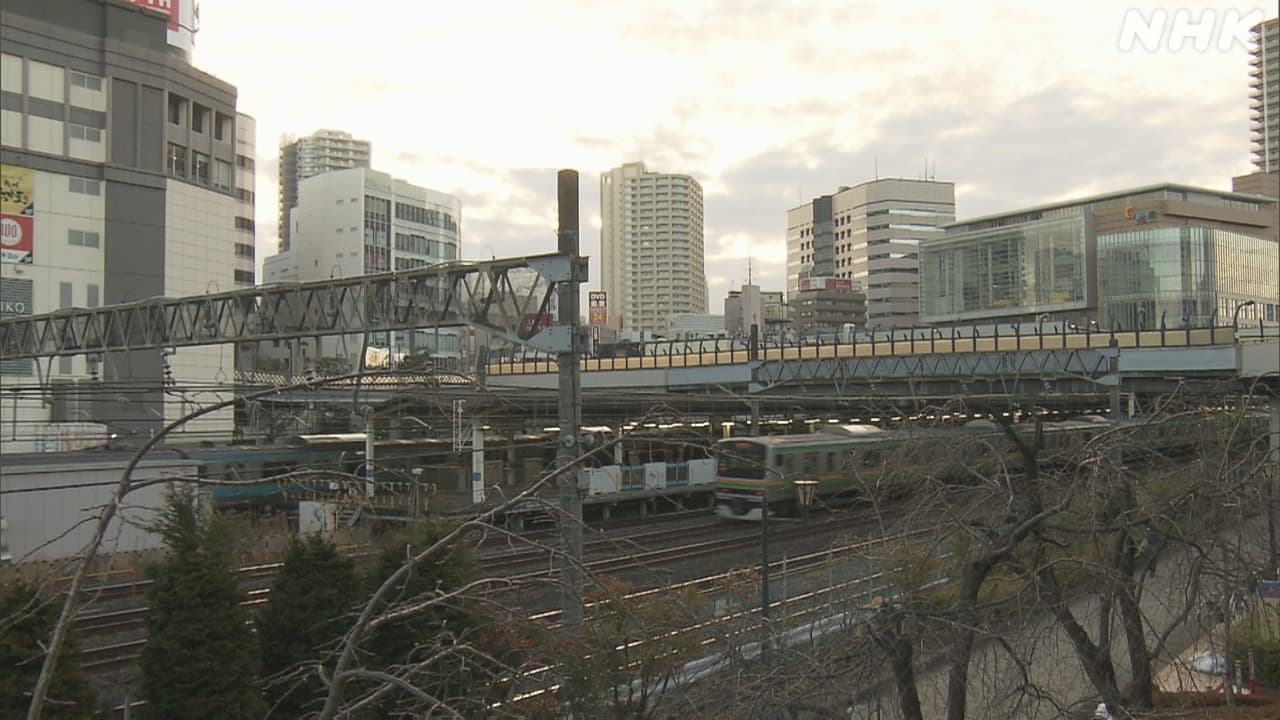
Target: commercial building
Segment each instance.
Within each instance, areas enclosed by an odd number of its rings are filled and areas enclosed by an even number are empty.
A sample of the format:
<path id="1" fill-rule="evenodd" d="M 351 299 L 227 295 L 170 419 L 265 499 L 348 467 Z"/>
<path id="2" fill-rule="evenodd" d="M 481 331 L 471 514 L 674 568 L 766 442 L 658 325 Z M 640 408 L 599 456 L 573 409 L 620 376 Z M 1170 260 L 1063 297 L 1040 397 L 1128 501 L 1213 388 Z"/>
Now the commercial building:
<path id="1" fill-rule="evenodd" d="M 1279 321 L 1277 281 L 1280 253 L 1276 199 L 1260 195 L 1210 190 L 1174 184 L 1159 184 L 963 221 L 946 226 L 944 236 L 921 245 L 921 300 L 923 320 L 930 323 L 989 321 L 1027 322 L 1048 321 L 1114 328 L 1203 326 L 1211 322 L 1230 323 L 1237 315 L 1243 322 Z"/>
<path id="2" fill-rule="evenodd" d="M 252 279 L 235 273 L 251 266 L 252 238 L 235 224 L 253 215 L 244 175 L 234 172 L 238 157 L 252 149 L 252 138 L 243 137 L 248 119 L 237 113 L 235 88 L 188 63 L 194 5 L 188 0 L 171 0 L 159 12 L 140 0 L 6 0 L 0 8 L 0 147 L 4 244 L 0 266 L 0 308 L 5 316 L 49 313 L 63 308 L 132 302 L 158 296 L 177 297 L 231 289 Z M 4 452 L 63 449 L 102 442 L 108 433 L 134 445 L 197 406 L 226 398 L 234 382 L 233 345 L 224 345 L 56 358 L 37 367 L 31 360 L 7 360 L 0 369 L 0 383 L 17 391 L 0 406 Z M 230 439 L 233 427 L 231 409 L 211 413 L 181 427 L 172 438 L 181 441 Z"/>
<path id="3" fill-rule="evenodd" d="M 461 210 L 458 198 L 421 187 L 368 168 L 358 167 L 316 175 L 300 182 L 297 207 L 291 212 L 293 247 L 264 261 L 264 282 L 309 281 L 391 271 L 409 270 L 455 260 L 459 257 Z M 372 334 L 369 344 L 381 351 L 368 357 L 393 357 L 420 352 L 456 358 L 459 354 L 457 330 L 420 330 L 413 332 Z M 322 339 L 322 348 L 314 348 L 314 338 L 291 345 L 290 368 L 298 369 L 329 357 L 353 367 L 364 341 L 359 336 Z"/>
<path id="4" fill-rule="evenodd" d="M 638 161 L 615 168 L 601 175 L 601 287 L 607 293 L 609 326 L 633 333 L 667 333 L 669 317 L 678 314 L 705 314 L 708 310 L 707 284 L 704 263 L 703 196 L 700 184 L 688 175 L 650 172 Z"/>
<path id="5" fill-rule="evenodd" d="M 726 336 L 724 315 L 698 314 L 678 314 L 670 317 L 665 337 L 673 339 L 689 339 L 722 337 Z"/>
<path id="6" fill-rule="evenodd" d="M 781 338 L 787 335 L 790 329 L 790 313 L 782 291 L 762 291 L 758 285 L 746 284 L 739 290 L 730 291 L 725 299 L 724 306 L 725 330 L 730 336 L 749 337 L 752 325 L 757 325 L 761 338 Z"/>
<path id="7" fill-rule="evenodd" d="M 1280 18 L 1272 18 L 1251 28 L 1253 43 L 1251 62 L 1251 112 L 1253 143 L 1253 162 L 1257 172 L 1280 173 Z"/>
<path id="8" fill-rule="evenodd" d="M 291 248 L 291 230 L 289 212 L 298 205 L 299 185 L 302 180 L 322 173 L 356 167 L 371 167 L 371 143 L 366 140 L 355 139 L 350 133 L 337 130 L 321 129 L 310 135 L 299 138 L 287 135 L 281 139 L 279 154 L 279 212 L 278 223 L 279 249 L 283 251 Z"/>
<path id="9" fill-rule="evenodd" d="M 860 329 L 868 324 L 866 295 L 854 288 L 853 281 L 845 278 L 825 277 L 803 277 L 797 291 L 790 296 L 793 335 L 803 338 L 812 338 L 840 333 L 848 325 L 853 325 Z"/>
<path id="10" fill-rule="evenodd" d="M 941 226 L 955 220 L 954 183 L 947 182 L 886 178 L 844 188 L 787 211 L 787 290 L 793 306 L 804 277 L 831 277 L 852 281 L 852 287 L 866 295 L 866 323 L 887 328 L 912 325 L 917 321 L 919 309 L 918 252 L 922 242 L 942 235 Z"/>

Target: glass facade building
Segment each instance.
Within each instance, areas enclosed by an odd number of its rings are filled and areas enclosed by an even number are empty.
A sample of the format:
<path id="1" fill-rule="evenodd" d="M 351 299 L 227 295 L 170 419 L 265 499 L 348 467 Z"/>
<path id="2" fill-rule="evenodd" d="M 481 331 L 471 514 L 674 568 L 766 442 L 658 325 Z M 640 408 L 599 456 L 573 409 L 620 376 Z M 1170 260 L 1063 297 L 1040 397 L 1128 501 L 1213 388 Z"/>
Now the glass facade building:
<path id="1" fill-rule="evenodd" d="M 1275 323 L 1280 292 L 1280 257 L 1275 241 L 1214 228 L 1185 226 L 1124 232 L 1098 236 L 1099 322 L 1105 327 L 1134 328 L 1159 328 L 1162 318 L 1167 327 L 1222 325 L 1231 323 L 1240 304 L 1253 299 L 1257 305 L 1242 309 L 1241 316 Z"/>
<path id="2" fill-rule="evenodd" d="M 1076 213 L 1009 226 L 998 226 L 969 231 L 921 247 L 921 293 L 922 315 L 929 321 L 942 322 L 1007 316 L 1011 314 L 1036 314 L 1086 309 L 1093 300 L 1095 288 L 1091 287 L 1089 269 L 1094 251 L 1090 216 L 1081 211 Z"/>
<path id="3" fill-rule="evenodd" d="M 1168 184 L 1142 187 L 947 225 L 944 236 L 920 244 L 921 317 L 927 323 L 966 323 L 999 319 L 1008 322 L 1042 321 L 1112 329 L 1159 328 L 1162 317 L 1167 327 L 1230 325 L 1237 314 L 1241 323 L 1280 322 L 1280 238 L 1277 234 L 1276 199 L 1262 195 Z"/>

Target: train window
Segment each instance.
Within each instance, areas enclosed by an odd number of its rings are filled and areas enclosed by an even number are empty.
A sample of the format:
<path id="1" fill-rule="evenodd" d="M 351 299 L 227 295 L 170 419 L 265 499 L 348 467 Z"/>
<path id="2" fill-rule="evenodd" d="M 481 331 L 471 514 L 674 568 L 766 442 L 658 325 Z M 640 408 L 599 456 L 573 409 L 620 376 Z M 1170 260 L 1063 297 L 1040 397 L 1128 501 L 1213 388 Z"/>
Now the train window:
<path id="1" fill-rule="evenodd" d="M 775 467 L 782 467 L 784 464 L 784 457 L 779 454 L 774 456 L 774 463 Z"/>
<path id="2" fill-rule="evenodd" d="M 823 469 L 827 472 L 835 471 L 838 467 L 837 453 L 833 452 L 828 452 L 826 455 L 826 467 Z"/>
<path id="3" fill-rule="evenodd" d="M 817 453 L 805 453 L 803 457 L 804 466 L 804 472 L 807 474 L 811 474 L 815 472 L 817 468 Z"/>
<path id="4" fill-rule="evenodd" d="M 876 449 L 868 449 L 863 455 L 863 464 L 867 467 L 873 467 L 880 464 L 880 452 Z"/>

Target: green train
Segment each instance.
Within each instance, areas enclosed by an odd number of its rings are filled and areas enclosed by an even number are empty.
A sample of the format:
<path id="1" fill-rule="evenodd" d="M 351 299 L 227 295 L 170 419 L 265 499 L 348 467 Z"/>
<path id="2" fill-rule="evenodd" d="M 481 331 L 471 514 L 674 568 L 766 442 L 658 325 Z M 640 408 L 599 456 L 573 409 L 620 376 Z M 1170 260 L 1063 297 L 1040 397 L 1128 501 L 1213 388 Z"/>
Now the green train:
<path id="1" fill-rule="evenodd" d="M 714 494 L 717 515 L 728 519 L 761 520 L 763 503 L 768 502 L 769 514 L 794 514 L 797 509 L 796 481 L 816 481 L 816 500 L 827 501 L 837 498 L 902 497 L 911 491 L 902 484 L 913 464 L 934 474 L 949 475 L 962 482 L 965 474 L 992 470 L 997 462 L 1017 464 L 1020 459 L 1005 451 L 1009 444 L 994 422 L 978 420 L 961 427 L 906 431 L 885 429 L 867 425 L 823 426 L 819 431 L 805 434 L 725 439 L 714 444 L 717 466 Z M 1049 462 L 1066 457 L 1114 425 L 1101 417 L 1089 416 L 1079 419 L 1044 424 L 1042 461 Z"/>

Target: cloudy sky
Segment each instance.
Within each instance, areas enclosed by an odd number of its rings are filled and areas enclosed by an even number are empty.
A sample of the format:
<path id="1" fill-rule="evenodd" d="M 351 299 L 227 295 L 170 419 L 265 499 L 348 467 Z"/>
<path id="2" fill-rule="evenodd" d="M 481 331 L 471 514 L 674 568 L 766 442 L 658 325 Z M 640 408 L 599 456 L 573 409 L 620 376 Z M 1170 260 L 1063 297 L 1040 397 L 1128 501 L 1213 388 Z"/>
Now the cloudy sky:
<path id="1" fill-rule="evenodd" d="M 720 312 L 726 290 L 744 283 L 750 256 L 757 282 L 769 290 L 785 287 L 785 211 L 821 194 L 879 176 L 919 177 L 926 171 L 955 183 L 960 218 L 1161 180 L 1229 189 L 1230 176 L 1249 172 L 1248 52 L 1235 28 L 1276 13 L 1273 1 L 1138 3 L 1086 0 L 1073 3 L 708 0 L 588 2 L 397 0 L 203 0 L 194 63 L 239 87 L 239 108 L 257 117 L 259 257 L 275 252 L 277 151 L 280 136 L 336 127 L 373 141 L 374 167 L 463 200 L 463 258 L 514 256 L 554 251 L 556 169 L 580 170 L 584 255 L 599 253 L 599 173 L 623 162 L 641 160 L 652 170 L 692 174 L 704 187 L 706 252 L 711 312 Z M 1211 23 L 1211 32 L 1174 47 L 1180 21 Z M 1164 32 L 1164 37 L 1125 41 L 1125 28 Z"/>

